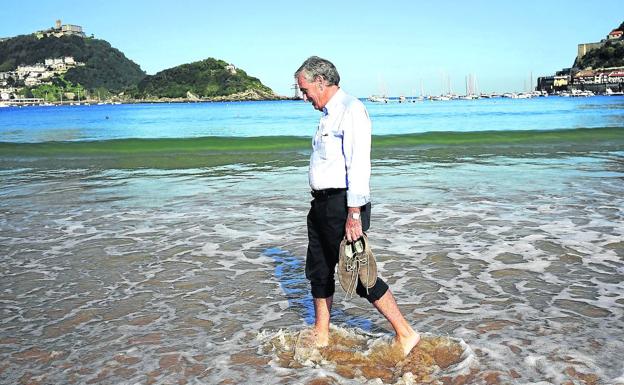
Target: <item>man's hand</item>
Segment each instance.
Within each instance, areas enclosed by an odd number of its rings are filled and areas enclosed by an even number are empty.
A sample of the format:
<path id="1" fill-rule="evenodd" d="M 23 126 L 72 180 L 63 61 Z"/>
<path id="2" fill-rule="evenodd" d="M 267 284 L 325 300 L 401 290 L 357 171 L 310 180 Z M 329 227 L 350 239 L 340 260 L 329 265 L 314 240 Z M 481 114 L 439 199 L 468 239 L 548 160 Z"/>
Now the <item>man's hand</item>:
<path id="1" fill-rule="evenodd" d="M 345 227 L 345 236 L 348 242 L 353 242 L 360 238 L 363 234 L 362 225 L 360 214 L 360 207 L 349 207 Z"/>

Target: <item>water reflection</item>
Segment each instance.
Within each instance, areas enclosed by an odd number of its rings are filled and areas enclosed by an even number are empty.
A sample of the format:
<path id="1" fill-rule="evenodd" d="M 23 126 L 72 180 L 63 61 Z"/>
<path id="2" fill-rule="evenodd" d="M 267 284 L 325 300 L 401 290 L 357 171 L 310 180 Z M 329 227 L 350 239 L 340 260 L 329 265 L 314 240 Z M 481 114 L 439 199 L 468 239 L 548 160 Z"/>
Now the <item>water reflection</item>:
<path id="1" fill-rule="evenodd" d="M 314 324 L 314 313 L 313 300 L 310 293 L 309 284 L 305 276 L 305 267 L 303 258 L 291 255 L 286 251 L 276 248 L 266 249 L 263 254 L 274 259 L 275 267 L 275 276 L 278 280 L 283 291 L 289 303 L 289 308 L 297 313 L 305 320 L 306 324 L 310 325 Z M 345 324 L 350 327 L 354 327 L 359 328 L 365 331 L 372 331 L 374 326 L 371 320 L 366 318 L 351 314 L 341 308 L 340 303 L 335 303 L 332 309 L 332 322 L 336 323 Z"/>

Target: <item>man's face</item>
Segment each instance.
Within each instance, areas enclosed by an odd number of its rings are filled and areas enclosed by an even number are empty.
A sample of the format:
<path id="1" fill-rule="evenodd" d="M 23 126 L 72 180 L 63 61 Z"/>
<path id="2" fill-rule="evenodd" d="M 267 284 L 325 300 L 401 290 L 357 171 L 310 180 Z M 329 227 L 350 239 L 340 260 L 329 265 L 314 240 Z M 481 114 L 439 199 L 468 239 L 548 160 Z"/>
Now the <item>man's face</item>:
<path id="1" fill-rule="evenodd" d="M 320 90 L 323 88 L 320 78 L 312 82 L 308 82 L 302 72 L 298 76 L 297 81 L 299 88 L 302 92 L 304 101 L 310 101 L 316 110 L 322 111 L 325 105 L 323 101 L 323 92 Z"/>

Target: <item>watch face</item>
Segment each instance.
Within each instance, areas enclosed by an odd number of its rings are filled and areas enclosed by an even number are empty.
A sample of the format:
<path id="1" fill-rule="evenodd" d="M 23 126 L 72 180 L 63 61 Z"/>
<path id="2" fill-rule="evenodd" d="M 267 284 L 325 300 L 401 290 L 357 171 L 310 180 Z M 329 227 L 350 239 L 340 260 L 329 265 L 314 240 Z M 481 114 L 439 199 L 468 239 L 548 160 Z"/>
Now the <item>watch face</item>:
<path id="1" fill-rule="evenodd" d="M 351 217 L 356 220 L 360 219 L 360 213 L 353 213 L 352 212 Z"/>

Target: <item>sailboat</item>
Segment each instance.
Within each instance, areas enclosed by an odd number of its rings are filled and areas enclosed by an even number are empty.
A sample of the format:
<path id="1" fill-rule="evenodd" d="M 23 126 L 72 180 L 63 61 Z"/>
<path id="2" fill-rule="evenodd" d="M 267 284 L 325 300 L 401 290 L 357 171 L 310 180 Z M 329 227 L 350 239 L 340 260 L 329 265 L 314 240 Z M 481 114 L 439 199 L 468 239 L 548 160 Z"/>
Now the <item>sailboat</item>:
<path id="1" fill-rule="evenodd" d="M 420 95 L 417 100 L 419 101 L 423 101 L 424 99 L 423 81 L 421 78 L 420 80 Z"/>
<path id="2" fill-rule="evenodd" d="M 381 74 L 379 77 L 379 84 L 381 84 L 380 89 L 381 87 L 382 91 L 380 94 L 374 94 L 368 97 L 368 101 L 379 103 L 388 103 L 389 99 L 386 95 L 385 88 L 381 79 Z"/>

